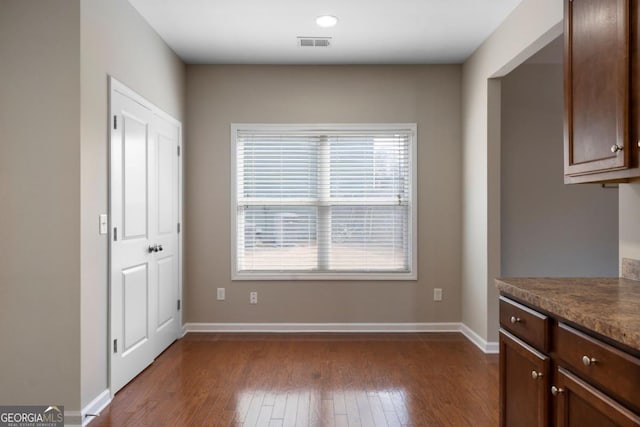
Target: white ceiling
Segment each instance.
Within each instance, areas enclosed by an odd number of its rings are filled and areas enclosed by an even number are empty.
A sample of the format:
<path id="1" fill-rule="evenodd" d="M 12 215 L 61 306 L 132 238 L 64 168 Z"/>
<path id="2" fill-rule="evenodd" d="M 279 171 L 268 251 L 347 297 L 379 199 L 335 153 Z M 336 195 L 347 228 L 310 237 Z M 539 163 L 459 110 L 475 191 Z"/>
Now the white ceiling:
<path id="1" fill-rule="evenodd" d="M 314 64 L 461 63 L 477 48 L 522 0 L 325 0 L 321 1 L 301 0 L 128 0 L 186 63 L 273 64 Z M 327 48 L 302 48 L 297 46 L 297 36 L 332 37 L 332 45 Z M 325 13 L 339 17 L 338 26 L 328 29 L 316 27 L 315 18 Z"/>

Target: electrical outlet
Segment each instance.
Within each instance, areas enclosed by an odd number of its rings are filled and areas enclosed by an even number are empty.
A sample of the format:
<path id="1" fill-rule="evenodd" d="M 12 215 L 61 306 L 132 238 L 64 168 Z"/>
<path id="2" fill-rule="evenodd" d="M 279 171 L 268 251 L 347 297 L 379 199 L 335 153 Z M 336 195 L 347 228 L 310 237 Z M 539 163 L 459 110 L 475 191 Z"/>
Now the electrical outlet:
<path id="1" fill-rule="evenodd" d="M 434 295 L 433 297 L 434 301 L 442 301 L 442 289 L 440 288 L 434 288 Z"/>
<path id="2" fill-rule="evenodd" d="M 225 300 L 225 288 L 217 288 L 217 300 L 221 301 L 224 300 Z"/>
<path id="3" fill-rule="evenodd" d="M 254 291 L 252 292 L 250 292 L 250 304 L 257 304 L 258 302 L 258 293 Z"/>

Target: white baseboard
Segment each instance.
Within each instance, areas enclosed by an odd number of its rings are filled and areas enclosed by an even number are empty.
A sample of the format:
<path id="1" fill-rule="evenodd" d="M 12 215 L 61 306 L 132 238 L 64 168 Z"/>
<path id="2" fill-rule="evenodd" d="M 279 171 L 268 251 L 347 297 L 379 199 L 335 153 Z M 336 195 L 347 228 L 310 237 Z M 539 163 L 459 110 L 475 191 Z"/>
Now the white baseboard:
<path id="1" fill-rule="evenodd" d="M 497 342 L 488 342 L 465 324 L 461 322 L 460 332 L 481 350 L 487 354 L 497 354 L 499 351 L 499 347 Z"/>
<path id="2" fill-rule="evenodd" d="M 82 417 L 80 412 L 78 411 L 69 411 L 65 410 L 64 413 L 64 425 L 67 427 L 81 427 L 82 425 Z"/>
<path id="3" fill-rule="evenodd" d="M 239 332 L 243 333 L 252 332 L 277 333 L 316 333 L 320 332 L 329 333 L 333 332 L 342 333 L 353 333 L 364 332 L 373 333 L 378 332 L 382 333 L 397 332 L 460 332 L 461 323 L 186 323 L 183 327 L 184 334 L 189 333 L 210 332 L 208 333 Z"/>
<path id="4" fill-rule="evenodd" d="M 364 332 L 369 333 L 452 332 L 460 332 L 486 354 L 498 354 L 498 343 L 485 340 L 463 323 L 450 322 L 448 323 L 187 323 L 182 326 L 182 337 L 188 333 L 229 333 L 233 332 L 242 333 L 254 332 L 273 333 L 315 333 L 319 332 L 352 333 Z"/>
<path id="5" fill-rule="evenodd" d="M 85 426 L 95 419 L 96 417 L 92 416 L 88 416 L 88 414 L 99 415 L 101 411 L 109 405 L 111 401 L 111 394 L 108 388 L 101 393 L 82 409 L 81 413 L 82 417 L 82 426 Z"/>

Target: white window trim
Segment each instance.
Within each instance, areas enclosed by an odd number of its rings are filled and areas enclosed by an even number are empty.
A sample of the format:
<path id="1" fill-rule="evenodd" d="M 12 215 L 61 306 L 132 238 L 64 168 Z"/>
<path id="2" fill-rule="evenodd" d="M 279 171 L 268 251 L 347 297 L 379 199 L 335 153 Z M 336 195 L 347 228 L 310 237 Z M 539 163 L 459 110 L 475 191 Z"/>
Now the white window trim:
<path id="1" fill-rule="evenodd" d="M 302 281 L 349 280 L 384 281 L 414 281 L 418 279 L 417 262 L 418 251 L 417 244 L 418 234 L 417 223 L 418 211 L 417 184 L 417 123 L 334 124 L 274 124 L 252 123 L 231 123 L 230 129 L 231 167 L 231 207 L 230 212 L 231 228 L 231 281 L 255 281 L 298 280 Z M 330 132 L 359 131 L 398 131 L 409 132 L 411 136 L 409 148 L 411 167 L 411 207 L 409 211 L 411 229 L 408 236 L 410 249 L 409 260 L 410 272 L 336 272 L 326 273 L 303 272 L 297 273 L 276 271 L 272 272 L 237 272 L 237 135 L 239 131 L 277 131 L 296 132 L 311 131 L 315 133 L 322 131 Z"/>

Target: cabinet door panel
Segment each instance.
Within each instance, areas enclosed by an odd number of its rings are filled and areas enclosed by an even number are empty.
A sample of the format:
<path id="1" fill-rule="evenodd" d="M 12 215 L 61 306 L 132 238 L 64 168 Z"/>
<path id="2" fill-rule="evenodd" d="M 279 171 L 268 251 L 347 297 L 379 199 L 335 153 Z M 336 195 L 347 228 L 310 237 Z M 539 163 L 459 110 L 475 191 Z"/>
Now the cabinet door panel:
<path id="1" fill-rule="evenodd" d="M 629 29 L 630 21 L 629 0 L 565 0 L 565 175 L 576 175 L 628 168 L 630 150 L 628 145 L 629 81 L 630 54 L 629 49 Z"/>
<path id="2" fill-rule="evenodd" d="M 625 427 L 640 426 L 640 417 L 622 406 L 601 392 L 564 369 L 559 367 L 556 380 L 557 387 L 560 391 L 557 395 L 558 399 L 557 410 L 557 427 L 604 427 L 613 426 Z"/>
<path id="3" fill-rule="evenodd" d="M 548 397 L 550 364 L 549 358 L 507 332 L 501 329 L 499 338 L 500 350 L 500 425 L 504 427 L 509 426 L 530 427 L 548 427 L 549 401 Z"/>

